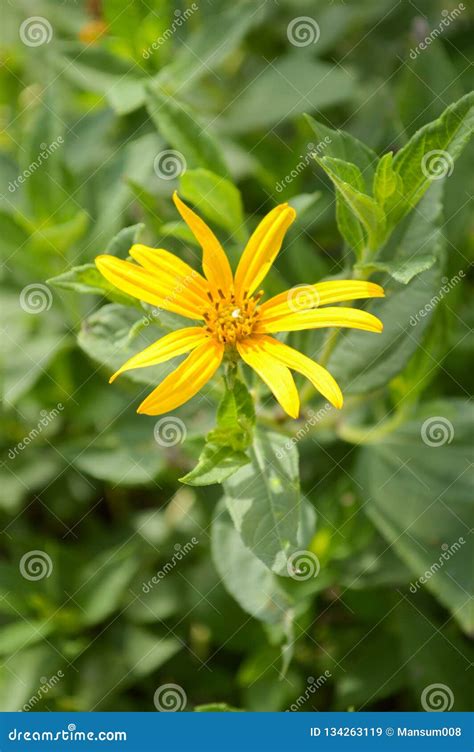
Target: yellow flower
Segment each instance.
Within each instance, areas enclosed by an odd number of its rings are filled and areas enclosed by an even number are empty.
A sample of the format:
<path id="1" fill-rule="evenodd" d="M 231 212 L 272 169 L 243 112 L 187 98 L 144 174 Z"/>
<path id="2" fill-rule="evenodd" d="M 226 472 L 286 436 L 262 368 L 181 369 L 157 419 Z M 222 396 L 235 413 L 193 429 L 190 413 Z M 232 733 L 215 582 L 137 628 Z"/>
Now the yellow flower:
<path id="1" fill-rule="evenodd" d="M 279 252 L 286 232 L 296 217 L 295 210 L 285 203 L 274 208 L 259 224 L 246 245 L 234 276 L 222 246 L 210 228 L 175 193 L 173 197 L 177 209 L 202 248 L 203 276 L 173 254 L 163 249 L 154 249 L 138 244 L 131 246 L 130 255 L 136 264 L 105 254 L 96 258 L 97 267 L 106 279 L 123 292 L 149 304 L 202 323 L 172 332 L 131 358 L 111 377 L 110 382 L 125 371 L 158 364 L 185 353 L 190 353 L 184 361 L 154 389 L 138 408 L 139 413 L 157 415 L 173 410 L 193 397 L 212 377 L 219 367 L 226 351 L 237 351 L 243 361 L 253 368 L 271 390 L 283 409 L 293 418 L 299 417 L 299 398 L 291 370 L 302 373 L 323 396 L 339 409 L 344 401 L 340 388 L 329 372 L 306 356 L 271 336 L 275 333 L 335 326 L 381 332 L 383 327 L 380 320 L 368 312 L 348 307 L 319 307 L 350 300 L 384 296 L 383 289 L 377 284 L 358 280 L 331 281 L 299 286 L 260 303 L 263 291 L 257 291 Z"/>

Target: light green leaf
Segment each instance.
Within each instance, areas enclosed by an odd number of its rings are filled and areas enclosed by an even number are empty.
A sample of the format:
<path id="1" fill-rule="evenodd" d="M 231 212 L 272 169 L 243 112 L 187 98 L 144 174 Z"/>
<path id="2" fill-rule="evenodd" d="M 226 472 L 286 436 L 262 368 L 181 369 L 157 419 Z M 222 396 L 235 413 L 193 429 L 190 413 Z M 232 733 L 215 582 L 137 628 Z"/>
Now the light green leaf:
<path id="1" fill-rule="evenodd" d="M 233 474 L 241 467 L 251 461 L 245 452 L 234 450 L 227 446 L 222 446 L 207 442 L 199 458 L 198 463 L 194 469 L 179 479 L 182 482 L 190 485 L 203 486 L 222 483 Z"/>
<path id="2" fill-rule="evenodd" d="M 403 186 L 401 178 L 393 169 L 393 152 L 388 152 L 379 160 L 374 177 L 373 188 L 373 195 L 377 202 L 383 207 L 384 203 L 397 192 L 400 197 L 403 191 Z"/>
<path id="3" fill-rule="evenodd" d="M 251 443 L 255 418 L 255 412 L 252 398 L 243 382 L 235 380 L 231 388 L 227 387 L 217 411 L 217 427 L 207 434 L 205 446 L 200 456 L 197 466 L 189 473 L 179 480 L 185 483 L 193 485 L 205 485 L 221 483 L 250 461 L 249 457 L 245 452 Z"/>
<path id="4" fill-rule="evenodd" d="M 285 576 L 289 576 L 287 565 L 288 556 L 298 548 L 298 531 L 301 520 L 301 501 L 299 488 L 298 457 L 295 445 L 288 446 L 288 440 L 283 436 L 276 433 L 257 431 L 250 451 L 251 463 L 243 467 L 224 483 L 226 504 L 235 526 L 241 537 L 244 544 L 270 569 Z"/>
<path id="5" fill-rule="evenodd" d="M 246 237 L 242 202 L 240 191 L 228 180 L 208 170 L 200 168 L 193 170 L 188 170 L 180 177 L 180 192 L 184 198 L 194 204 L 198 212 L 210 221 L 234 234 L 237 240 L 243 241 Z"/>
<path id="6" fill-rule="evenodd" d="M 372 274 L 375 272 L 385 272 L 398 282 L 403 284 L 407 284 L 418 274 L 431 268 L 436 263 L 436 256 L 432 254 L 423 254 L 409 259 L 399 258 L 389 262 L 377 261 L 360 264 L 355 265 L 356 269 L 366 274 Z"/>
<path id="7" fill-rule="evenodd" d="M 141 308 L 140 303 L 135 299 L 130 296 L 121 294 L 119 290 L 105 279 L 94 264 L 86 264 L 74 267 L 68 271 L 47 281 L 50 284 L 61 289 L 72 291 L 82 294 L 89 294 L 102 295 L 115 302 L 130 306 Z"/>
<path id="8" fill-rule="evenodd" d="M 104 253 L 116 256 L 122 258 L 126 258 L 132 245 L 139 242 L 145 226 L 142 222 L 122 229 L 111 240 L 106 247 Z"/>
<path id="9" fill-rule="evenodd" d="M 186 106 L 160 92 L 150 90 L 147 96 L 147 108 L 152 119 L 159 132 L 169 145 L 180 152 L 188 168 L 202 167 L 211 170 L 220 175 L 226 175 L 227 169 L 220 148 L 212 136 L 198 122 L 193 112 Z"/>

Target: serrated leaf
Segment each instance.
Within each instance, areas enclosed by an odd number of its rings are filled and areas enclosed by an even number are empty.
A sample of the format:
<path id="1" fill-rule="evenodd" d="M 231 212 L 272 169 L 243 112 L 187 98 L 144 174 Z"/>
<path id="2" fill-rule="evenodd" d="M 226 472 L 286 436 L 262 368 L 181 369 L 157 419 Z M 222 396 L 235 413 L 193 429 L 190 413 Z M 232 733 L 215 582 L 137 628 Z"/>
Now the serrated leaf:
<path id="1" fill-rule="evenodd" d="M 222 483 L 244 465 L 251 461 L 248 456 L 244 451 L 236 451 L 227 446 L 223 446 L 217 445 L 207 442 L 200 456 L 198 463 L 194 469 L 178 480 L 189 485 L 199 486 L 203 486 Z"/>
<path id="2" fill-rule="evenodd" d="M 386 272 L 394 279 L 403 284 L 407 284 L 418 274 L 431 268 L 436 263 L 436 256 L 432 254 L 422 254 L 419 256 L 407 259 L 400 258 L 390 262 L 376 261 L 363 264 L 357 264 L 355 268 L 366 274 L 372 274 L 376 272 Z"/>
<path id="3" fill-rule="evenodd" d="M 137 223 L 137 224 L 126 227 L 120 230 L 111 240 L 106 247 L 104 253 L 116 256 L 122 258 L 126 258 L 131 247 L 135 243 L 139 242 L 142 233 L 145 227 L 144 223 Z"/>

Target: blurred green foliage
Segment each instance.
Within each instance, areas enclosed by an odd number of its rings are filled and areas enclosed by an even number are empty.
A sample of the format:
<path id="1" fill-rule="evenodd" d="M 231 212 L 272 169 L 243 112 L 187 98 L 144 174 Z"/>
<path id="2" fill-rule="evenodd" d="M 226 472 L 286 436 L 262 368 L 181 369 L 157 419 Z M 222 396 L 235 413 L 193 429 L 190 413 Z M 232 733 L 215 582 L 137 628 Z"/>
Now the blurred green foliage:
<path id="1" fill-rule="evenodd" d="M 439 682 L 451 690 L 454 710 L 469 709 L 467 669 L 472 660 L 472 492 L 466 469 L 472 456 L 472 410 L 467 403 L 473 349 L 470 262 L 473 253 L 472 186 L 472 89 L 473 16 L 467 7 L 420 49 L 420 43 L 447 18 L 444 2 L 261 0 L 144 1 L 19 0 L 5 5 L 1 28 L 0 107 L 0 228 L 4 385 L 0 505 L 2 540 L 0 619 L 0 707 L 4 710 L 155 710 L 154 690 L 167 683 L 179 684 L 187 695 L 187 707 L 285 710 L 297 702 L 301 710 L 371 709 L 420 710 L 423 689 Z M 245 392 L 224 393 L 223 380 L 215 379 L 202 398 L 177 410 L 179 439 L 160 438 L 156 419 L 134 414 L 140 398 L 172 368 L 168 365 L 133 371 L 111 387 L 106 379 L 130 356 L 178 325 L 177 317 L 142 306 L 111 288 L 91 263 L 103 251 L 124 257 L 135 240 L 168 249 L 196 265 L 199 252 L 169 200 L 175 187 L 211 223 L 234 263 L 258 217 L 284 199 L 296 207 L 299 216 L 266 283 L 267 294 L 326 277 L 370 276 L 386 286 L 387 298 L 369 305 L 385 322 L 384 336 L 295 332 L 288 341 L 310 356 L 323 359 L 344 390 L 346 405 L 339 414 L 301 383 L 305 406 L 299 422 L 285 421 L 261 383 L 246 381 L 257 402 L 257 430 L 251 446 L 254 416 Z M 317 576 L 288 576 L 287 554 L 301 549 Z M 420 164 L 428 151 L 443 152 L 445 179 L 426 177 Z M 313 41 L 290 35 L 295 20 L 312 18 Z"/>

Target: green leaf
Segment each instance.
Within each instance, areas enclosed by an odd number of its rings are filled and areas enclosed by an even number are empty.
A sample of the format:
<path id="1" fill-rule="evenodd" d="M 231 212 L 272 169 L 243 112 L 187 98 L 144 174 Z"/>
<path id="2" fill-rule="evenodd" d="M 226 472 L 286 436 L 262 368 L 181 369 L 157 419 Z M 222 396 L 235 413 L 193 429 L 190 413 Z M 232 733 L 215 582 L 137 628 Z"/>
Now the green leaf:
<path id="1" fill-rule="evenodd" d="M 251 444 L 255 419 L 255 412 L 252 398 L 243 382 L 235 380 L 231 388 L 227 387 L 217 412 L 217 427 L 207 434 L 205 446 L 200 456 L 197 466 L 189 473 L 180 479 L 182 482 L 193 485 L 207 485 L 222 482 L 251 460 L 245 451 Z"/>
<path id="2" fill-rule="evenodd" d="M 388 198 L 389 199 L 397 192 L 399 199 L 403 191 L 403 184 L 401 178 L 393 169 L 393 152 L 388 152 L 379 160 L 374 177 L 373 190 L 373 196 L 382 208 Z"/>
<path id="3" fill-rule="evenodd" d="M 171 330 L 171 322 L 177 329 L 180 325 L 180 317 L 171 317 L 160 311 L 158 316 L 153 311 L 147 316 L 145 312 L 140 313 L 135 308 L 114 304 L 107 304 L 94 313 L 83 322 L 78 337 L 78 344 L 87 355 L 106 367 L 110 374 L 117 370 L 129 358 Z M 129 379 L 136 382 L 155 386 L 173 369 L 172 362 L 148 368 L 134 369 L 126 374 Z"/>
<path id="4" fill-rule="evenodd" d="M 407 259 L 399 258 L 389 262 L 377 261 L 359 264 L 356 264 L 355 268 L 365 274 L 371 275 L 375 272 L 387 272 L 393 279 L 403 284 L 407 284 L 418 274 L 431 268 L 436 263 L 436 256 L 428 253 L 419 255 L 419 256 Z"/>
<path id="5" fill-rule="evenodd" d="M 62 274 L 47 280 L 48 283 L 58 288 L 83 294 L 88 294 L 103 295 L 112 301 L 125 305 L 137 307 L 141 308 L 140 303 L 130 296 L 124 295 L 102 275 L 94 264 L 85 264 L 83 265 L 74 267 L 68 271 Z"/>
<path id="6" fill-rule="evenodd" d="M 292 619 L 293 600 L 282 588 L 277 577 L 247 547 L 237 531 L 223 502 L 216 507 L 212 525 L 211 540 L 213 561 L 225 587 L 245 611 L 261 621 L 273 624 L 281 623 Z"/>
<path id="7" fill-rule="evenodd" d="M 126 258 L 132 245 L 139 242 L 145 226 L 142 222 L 122 229 L 111 240 L 106 247 L 104 253 L 116 256 L 122 258 Z"/>
<path id="8" fill-rule="evenodd" d="M 207 442 L 199 458 L 198 463 L 194 469 L 179 479 L 183 483 L 196 486 L 203 486 L 222 483 L 233 474 L 241 467 L 250 461 L 248 456 L 245 452 L 234 450 L 227 446 L 222 446 Z"/>
<path id="9" fill-rule="evenodd" d="M 298 458 L 296 447 L 293 443 L 289 447 L 287 437 L 271 432 L 257 431 L 250 451 L 251 463 L 240 469 L 224 483 L 226 504 L 235 526 L 241 537 L 244 544 L 270 569 L 285 576 L 289 576 L 287 566 L 288 556 L 298 548 L 298 534 L 302 513 L 299 487 Z"/>
<path id="10" fill-rule="evenodd" d="M 418 273 L 406 284 L 389 283 L 386 287 L 387 298 L 368 304 L 367 309 L 380 317 L 384 325 L 384 333 L 375 335 L 353 330 L 341 334 L 328 362 L 328 367 L 346 393 L 361 393 L 384 386 L 403 369 L 422 341 L 427 327 L 438 304 L 442 299 L 441 289 L 442 267 L 440 260 L 443 240 L 439 225 L 441 206 L 439 200 L 440 185 L 427 194 L 419 208 L 410 216 L 402 234 L 397 241 L 393 255 L 397 263 L 407 263 L 412 259 L 414 264 L 428 248 L 438 259 L 427 271 Z M 401 270 L 407 275 L 407 268 Z"/>
<path id="11" fill-rule="evenodd" d="M 332 180 L 338 193 L 364 230 L 367 235 L 369 250 L 375 250 L 380 245 L 384 237 L 385 225 L 385 215 L 383 210 L 373 198 L 360 190 L 362 176 L 357 166 L 332 157 L 321 157 L 318 161 Z M 360 243 L 359 238 L 355 237 L 356 249 L 360 250 Z"/>
<path id="12" fill-rule="evenodd" d="M 365 188 L 361 186 L 360 190 L 367 193 L 371 190 L 374 171 L 378 160 L 376 153 L 365 144 L 346 132 L 329 128 L 309 115 L 305 115 L 306 120 L 317 139 L 315 146 L 315 153 L 320 157 L 324 155 L 354 164 L 359 168 Z"/>
<path id="13" fill-rule="evenodd" d="M 320 110 L 351 99 L 354 95 L 354 82 L 349 73 L 341 69 L 296 53 L 292 53 L 265 64 L 264 70 L 256 71 L 252 82 L 245 81 L 241 84 L 241 91 L 234 91 L 232 102 L 218 119 L 219 127 L 232 134 L 243 133 L 257 129 L 270 129 L 274 124 L 290 118 L 294 118 L 309 109 Z"/>
<path id="14" fill-rule="evenodd" d="M 417 204 L 432 182 L 452 173 L 455 161 L 472 135 L 474 127 L 474 93 L 470 93 L 448 107 L 440 117 L 417 131 L 406 145 L 394 157 L 393 168 L 402 181 L 403 187 L 403 199 L 395 202 L 390 207 L 390 223 L 394 224 Z"/>
<path id="15" fill-rule="evenodd" d="M 193 170 L 188 170 L 180 177 L 180 192 L 184 198 L 194 204 L 198 212 L 203 215 L 211 222 L 225 229 L 234 234 L 237 240 L 244 241 L 246 237 L 242 201 L 240 191 L 228 180 L 208 170 L 200 168 Z"/>
<path id="16" fill-rule="evenodd" d="M 227 169 L 220 148 L 216 142 L 198 122 L 193 112 L 186 106 L 160 92 L 150 90 L 147 96 L 147 109 L 156 127 L 167 143 L 181 154 L 188 168 L 204 167 L 220 175 L 226 175 Z"/>
<path id="17" fill-rule="evenodd" d="M 466 595 L 471 592 L 474 582 L 467 536 L 474 523 L 474 510 L 468 469 L 473 441 L 474 412 L 472 406 L 461 400 L 453 399 L 426 404 L 412 420 L 381 440 L 363 448 L 358 463 L 358 473 L 369 501 L 363 508 L 388 542 L 413 573 L 410 590 L 416 594 L 425 587 L 449 609 L 462 628 L 470 635 L 474 629 L 474 611 Z"/>

